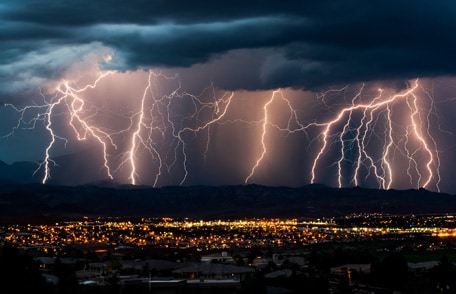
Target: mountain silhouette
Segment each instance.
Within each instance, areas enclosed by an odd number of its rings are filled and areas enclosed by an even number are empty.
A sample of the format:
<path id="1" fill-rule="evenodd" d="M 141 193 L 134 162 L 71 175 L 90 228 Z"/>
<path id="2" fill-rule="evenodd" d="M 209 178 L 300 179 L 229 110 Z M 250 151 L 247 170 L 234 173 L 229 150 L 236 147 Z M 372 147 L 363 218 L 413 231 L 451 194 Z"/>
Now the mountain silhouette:
<path id="1" fill-rule="evenodd" d="M 338 189 L 320 185 L 308 185 L 300 187 L 275 187 L 256 185 L 210 186 L 172 186 L 157 188 L 120 185 L 110 181 L 101 186 L 97 185 L 64 186 L 54 185 L 5 183 L 0 186 L 0 220 L 6 222 L 29 221 L 48 219 L 59 219 L 80 218 L 84 216 L 99 217 L 107 216 L 114 217 L 183 217 L 213 219 L 222 218 L 236 218 L 269 217 L 293 218 L 341 216 L 356 213 L 413 214 L 456 213 L 456 195 L 428 191 L 424 189 L 394 190 L 365 189 L 359 187 Z"/>

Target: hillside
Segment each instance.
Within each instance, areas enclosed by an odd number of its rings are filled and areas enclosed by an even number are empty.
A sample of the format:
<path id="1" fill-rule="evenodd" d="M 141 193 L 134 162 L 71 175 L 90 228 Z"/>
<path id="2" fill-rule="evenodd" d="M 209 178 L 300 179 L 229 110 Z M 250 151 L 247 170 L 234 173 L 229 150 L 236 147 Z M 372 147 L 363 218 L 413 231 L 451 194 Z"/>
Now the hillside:
<path id="1" fill-rule="evenodd" d="M 211 218 L 279 217 L 308 217 L 339 216 L 354 213 L 378 213 L 401 214 L 456 213 L 456 195 L 431 192 L 423 189 L 415 190 L 387 190 L 352 188 L 339 189 L 318 185 L 309 185 L 297 188 L 283 187 L 273 187 L 254 185 L 224 186 L 174 186 L 158 188 L 114 185 L 58 186 L 34 184 L 12 184 L 4 183 L 0 189 L 0 220 L 4 222 L 44 220 L 89 216 L 174 217 Z"/>

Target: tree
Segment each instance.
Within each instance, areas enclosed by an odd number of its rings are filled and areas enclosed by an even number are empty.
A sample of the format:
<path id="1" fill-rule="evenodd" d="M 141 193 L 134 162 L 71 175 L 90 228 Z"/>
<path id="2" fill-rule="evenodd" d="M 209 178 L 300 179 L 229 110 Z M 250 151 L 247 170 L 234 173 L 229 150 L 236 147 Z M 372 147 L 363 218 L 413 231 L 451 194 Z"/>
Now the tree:
<path id="1" fill-rule="evenodd" d="M 432 289 L 433 293 L 456 293 L 456 283 L 455 279 L 456 275 L 456 269 L 447 256 L 443 255 L 438 265 L 433 268 L 429 271 L 429 277 L 431 281 Z"/>
<path id="2" fill-rule="evenodd" d="M 403 255 L 398 253 L 397 253 L 386 256 L 382 262 L 372 264 L 372 276 L 375 281 L 382 286 L 385 286 L 391 289 L 402 289 L 405 284 L 409 278 L 408 265 L 407 261 Z"/>
<path id="3" fill-rule="evenodd" d="M 4 289 L 14 289 L 14 293 L 52 293 L 52 285 L 46 283 L 44 278 L 39 270 L 39 266 L 31 256 L 19 252 L 17 248 L 11 245 L 4 245 L 0 250 L 0 287 Z M 0 289 L 2 294 L 5 291 Z"/>
<path id="4" fill-rule="evenodd" d="M 58 293 L 80 293 L 80 287 L 78 282 L 76 276 L 74 269 L 70 266 L 62 263 L 59 257 L 55 261 L 53 274 L 59 278 L 58 289 Z"/>

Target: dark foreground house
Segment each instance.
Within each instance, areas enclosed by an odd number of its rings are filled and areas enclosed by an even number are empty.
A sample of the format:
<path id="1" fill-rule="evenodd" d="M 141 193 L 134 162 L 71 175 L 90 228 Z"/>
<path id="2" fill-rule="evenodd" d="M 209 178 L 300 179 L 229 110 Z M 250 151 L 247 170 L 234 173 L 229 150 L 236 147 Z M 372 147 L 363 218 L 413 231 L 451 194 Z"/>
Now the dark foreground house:
<path id="1" fill-rule="evenodd" d="M 155 294 L 201 294 L 206 293 L 229 294 L 234 294 L 238 293 L 241 288 L 240 280 L 220 279 L 222 280 L 212 279 L 207 280 L 205 279 L 195 279 L 191 280 L 179 279 L 171 279 L 169 280 L 151 280 L 148 282 L 150 291 Z"/>
<path id="2" fill-rule="evenodd" d="M 174 276 L 186 279 L 198 279 L 202 280 L 209 279 L 230 279 L 240 281 L 242 281 L 251 276 L 255 271 L 253 268 L 223 264 L 209 263 L 196 263 L 189 266 L 177 269 L 173 271 Z"/>

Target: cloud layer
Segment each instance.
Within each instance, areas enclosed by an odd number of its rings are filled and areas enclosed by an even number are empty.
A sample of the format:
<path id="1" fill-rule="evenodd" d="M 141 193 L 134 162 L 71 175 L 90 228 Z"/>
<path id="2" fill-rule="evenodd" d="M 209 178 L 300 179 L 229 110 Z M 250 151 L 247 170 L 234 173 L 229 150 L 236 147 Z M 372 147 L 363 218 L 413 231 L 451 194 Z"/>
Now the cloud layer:
<path id="1" fill-rule="evenodd" d="M 227 82 L 220 78 L 219 84 L 224 88 L 265 89 L 284 87 L 315 89 L 331 85 L 361 81 L 406 79 L 415 77 L 453 75 L 456 70 L 456 62 L 453 56 L 456 47 L 455 24 L 456 6 L 452 1 L 364 1 L 358 0 L 340 1 L 238 1 L 222 2 L 192 1 L 115 1 L 101 0 L 97 1 L 79 0 L 70 2 L 38 0 L 5 0 L 0 6 L 0 92 L 5 98 L 35 88 L 44 82 L 59 78 L 78 61 L 92 57 L 105 68 L 125 70 L 154 67 L 188 67 L 209 63 L 232 68 L 228 73 L 242 71 L 245 78 Z M 230 64 L 232 54 L 248 58 L 251 51 L 255 56 L 255 62 Z M 108 53 L 114 55 L 110 63 L 102 62 Z M 256 66 L 255 71 L 245 66 Z"/>
<path id="2" fill-rule="evenodd" d="M 418 77 L 422 83 L 422 121 L 436 127 L 439 152 L 446 162 L 454 162 L 454 91 L 456 35 L 456 5 L 451 1 L 398 0 L 366 1 L 357 0 L 285 1 L 221 1 L 78 0 L 64 1 L 42 0 L 3 0 L 0 5 L 0 104 L 9 103 L 0 116 L 1 154 L 11 162 L 22 160 L 42 160 L 50 135 L 46 119 L 50 118 L 63 138 L 72 127 L 65 124 L 67 106 L 71 105 L 71 98 L 62 102 L 52 115 L 46 116 L 39 107 L 25 114 L 14 110 L 24 107 L 42 105 L 56 97 L 55 88 L 65 79 L 76 88 L 95 81 L 103 68 L 118 71 L 87 95 L 91 98 L 84 112 L 90 123 L 100 118 L 101 129 L 119 136 L 119 148 L 130 143 L 133 132 L 127 132 L 136 120 L 141 97 L 148 86 L 148 68 L 172 78 L 177 73 L 178 79 L 161 79 L 156 85 L 171 97 L 176 89 L 182 92 L 196 94 L 204 92 L 208 101 L 214 101 L 212 90 L 253 90 L 236 92 L 238 104 L 224 123 L 200 133 L 198 137 L 184 132 L 186 151 L 195 151 L 188 161 L 193 170 L 202 171 L 188 182 L 197 183 L 208 180 L 206 154 L 209 159 L 213 182 L 229 179 L 236 182 L 252 169 L 250 164 L 260 145 L 258 139 L 268 99 L 273 91 L 258 91 L 283 88 L 286 93 L 296 92 L 293 106 L 277 103 L 278 121 L 290 119 L 290 107 L 299 109 L 300 123 L 323 122 L 337 112 L 339 107 L 353 103 L 358 90 L 348 93 L 346 89 L 367 89 L 365 99 L 375 98 L 380 87 L 396 93 L 410 86 L 410 81 Z M 268 159 L 263 176 L 270 184 L 282 177 L 297 184 L 308 176 L 309 154 L 318 152 L 309 148 L 307 138 L 314 144 L 321 140 L 321 128 L 305 134 L 306 138 L 294 138 L 279 145 L 288 147 Z M 204 105 L 196 112 L 195 100 L 189 102 L 180 97 L 171 104 L 164 104 L 162 112 L 153 115 L 151 122 L 172 110 L 177 115 L 166 117 L 165 122 L 175 119 L 178 127 L 204 122 L 207 117 L 194 117 L 202 113 L 213 119 L 220 107 Z M 83 146 L 61 139 L 50 155 L 55 156 L 74 152 Z M 380 110 L 378 115 L 396 114 L 402 118 L 401 110 L 412 107 L 406 104 L 397 109 Z M 33 133 L 8 135 L 13 129 L 31 130 L 37 120 L 41 123 Z M 237 169 L 242 165 L 234 159 L 242 157 L 248 166 L 240 173 Z M 209 152 L 200 151 L 207 147 L 209 134 L 215 147 Z M 291 138 L 279 132 L 272 142 Z M 362 121 L 360 114 L 350 115 L 353 122 Z M 322 93 L 333 93 L 330 104 Z M 167 152 L 169 143 L 157 144 Z M 431 129 L 424 127 L 421 131 L 431 136 Z M 402 131 L 403 124 L 399 122 L 393 126 Z M 123 157 L 115 155 L 114 159 L 122 162 Z M 234 154 L 226 157 L 225 148 Z M 176 140 L 176 133 L 171 133 L 170 137 Z M 158 110 L 156 104 L 148 110 Z M 163 130 L 175 130 L 167 125 Z M 442 136 L 446 144 L 439 145 Z M 407 139 L 397 144 L 407 145 Z M 232 141 L 240 145 L 234 149 Z M 238 117 L 236 111 L 246 116 Z M 442 180 L 453 187 L 452 182 Z"/>

